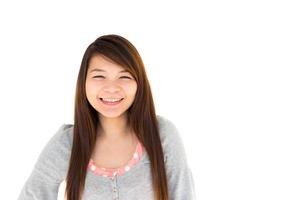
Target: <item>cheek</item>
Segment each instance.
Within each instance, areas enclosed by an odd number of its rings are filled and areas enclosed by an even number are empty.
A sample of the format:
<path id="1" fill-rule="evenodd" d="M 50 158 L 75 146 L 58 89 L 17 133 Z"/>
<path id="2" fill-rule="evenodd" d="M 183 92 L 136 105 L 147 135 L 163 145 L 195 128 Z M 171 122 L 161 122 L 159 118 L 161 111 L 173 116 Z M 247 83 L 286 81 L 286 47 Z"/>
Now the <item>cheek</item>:
<path id="1" fill-rule="evenodd" d="M 96 94 L 99 89 L 99 85 L 97 88 L 97 85 L 87 82 L 85 86 L 86 88 L 86 93 L 88 96 Z"/>
<path id="2" fill-rule="evenodd" d="M 135 84 L 131 84 L 127 86 L 126 87 L 126 93 L 131 96 L 135 96 L 137 89 L 137 85 Z"/>

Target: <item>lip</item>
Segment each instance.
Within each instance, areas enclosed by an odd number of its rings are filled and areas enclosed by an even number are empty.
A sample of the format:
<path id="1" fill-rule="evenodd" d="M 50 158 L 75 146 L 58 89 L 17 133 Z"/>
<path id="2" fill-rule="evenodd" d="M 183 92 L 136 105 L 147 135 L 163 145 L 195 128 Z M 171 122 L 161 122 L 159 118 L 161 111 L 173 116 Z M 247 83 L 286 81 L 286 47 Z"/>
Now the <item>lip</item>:
<path id="1" fill-rule="evenodd" d="M 101 100 L 103 98 L 101 98 L 99 99 L 102 104 L 109 106 L 115 106 L 121 103 L 124 99 L 125 98 L 121 98 L 121 100 L 117 102 L 105 102 Z"/>

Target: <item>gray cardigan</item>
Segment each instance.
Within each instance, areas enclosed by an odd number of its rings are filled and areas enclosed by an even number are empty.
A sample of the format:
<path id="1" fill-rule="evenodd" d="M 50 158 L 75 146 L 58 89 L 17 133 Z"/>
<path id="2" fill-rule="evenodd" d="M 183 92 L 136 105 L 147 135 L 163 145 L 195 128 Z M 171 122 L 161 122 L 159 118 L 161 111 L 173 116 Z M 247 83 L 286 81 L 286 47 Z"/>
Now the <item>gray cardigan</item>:
<path id="1" fill-rule="evenodd" d="M 29 177 L 25 183 L 19 195 L 18 200 L 56 200 L 61 182 L 65 180 L 67 172 L 71 149 L 73 134 L 72 136 L 73 125 L 69 124 L 63 124 L 55 134 L 51 138 L 39 156 Z M 150 159 L 145 151 L 140 161 L 132 168 L 123 175 L 118 175 L 114 178 L 99 176 L 87 169 L 86 181 L 83 196 L 83 200 L 111 200 L 115 199 L 122 200 L 154 200 L 154 195 L 152 185 Z M 159 129 L 164 155 L 167 175 L 170 200 L 196 200 L 193 176 L 187 162 L 184 146 L 179 133 L 176 127 L 171 121 L 164 117 L 157 115 Z"/>

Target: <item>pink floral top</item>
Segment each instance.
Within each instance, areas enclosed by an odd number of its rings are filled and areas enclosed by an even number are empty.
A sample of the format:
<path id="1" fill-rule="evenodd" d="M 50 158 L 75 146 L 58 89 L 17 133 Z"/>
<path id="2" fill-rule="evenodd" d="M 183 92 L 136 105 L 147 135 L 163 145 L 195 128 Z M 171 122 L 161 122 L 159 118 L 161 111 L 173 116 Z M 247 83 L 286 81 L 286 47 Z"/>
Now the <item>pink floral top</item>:
<path id="1" fill-rule="evenodd" d="M 142 157 L 143 151 L 143 147 L 139 140 L 135 151 L 130 161 L 124 166 L 120 168 L 103 168 L 105 167 L 96 166 L 93 160 L 91 158 L 88 165 L 88 169 L 92 171 L 94 174 L 106 177 L 112 177 L 117 175 L 121 175 L 130 170 L 133 166 L 137 164 Z"/>

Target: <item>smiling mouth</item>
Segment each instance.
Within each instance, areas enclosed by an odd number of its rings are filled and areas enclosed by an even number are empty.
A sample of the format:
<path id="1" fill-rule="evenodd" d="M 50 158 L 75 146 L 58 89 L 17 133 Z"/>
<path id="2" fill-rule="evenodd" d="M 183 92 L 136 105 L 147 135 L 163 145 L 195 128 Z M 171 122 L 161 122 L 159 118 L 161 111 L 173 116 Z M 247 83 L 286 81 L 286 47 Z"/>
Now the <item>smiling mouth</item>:
<path id="1" fill-rule="evenodd" d="M 116 105 L 120 103 L 124 98 L 116 99 L 106 99 L 100 98 L 101 102 L 105 104 L 106 105 Z"/>

